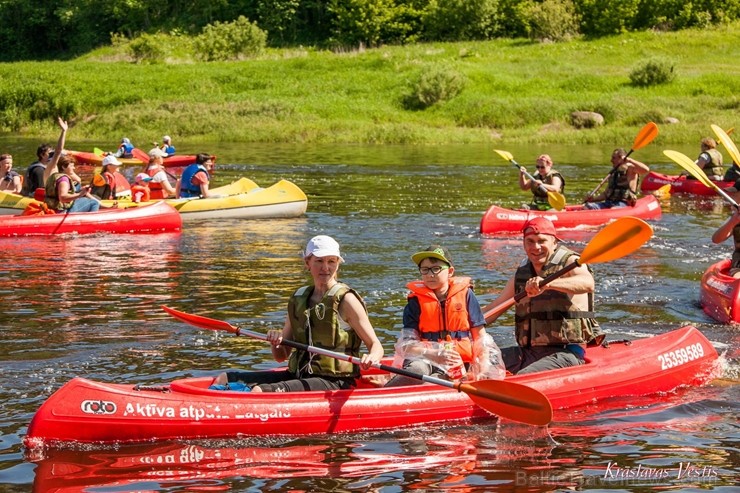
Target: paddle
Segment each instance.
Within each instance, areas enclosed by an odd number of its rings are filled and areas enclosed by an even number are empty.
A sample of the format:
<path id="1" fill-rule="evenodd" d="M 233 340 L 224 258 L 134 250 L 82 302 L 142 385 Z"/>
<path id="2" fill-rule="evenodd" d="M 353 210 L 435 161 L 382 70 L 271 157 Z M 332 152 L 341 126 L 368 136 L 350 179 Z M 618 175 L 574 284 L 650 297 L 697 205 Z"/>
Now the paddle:
<path id="1" fill-rule="evenodd" d="M 546 396 L 540 392 L 528 386 L 504 380 L 484 380 L 466 383 L 460 382 L 453 382 L 415 373 L 376 362 L 373 367 L 389 372 L 454 389 L 465 393 L 479 406 L 489 412 L 511 420 L 533 425 L 546 425 L 552 420 L 552 407 Z M 266 335 L 237 327 L 227 322 L 179 311 L 162 305 L 162 309 L 174 317 L 194 326 L 210 330 L 221 330 L 262 340 L 267 340 Z M 298 349 L 356 364 L 361 364 L 359 358 L 284 339 L 281 344 Z"/>
<path id="2" fill-rule="evenodd" d="M 540 283 L 540 288 L 580 266 L 586 264 L 604 263 L 621 258 L 635 251 L 652 237 L 653 229 L 642 220 L 634 217 L 623 217 L 604 227 L 591 239 L 582 252 L 579 259 L 560 270 L 544 278 Z M 486 322 L 499 316 L 516 303 L 527 297 L 526 291 L 521 291 L 511 298 L 484 313 Z"/>
<path id="3" fill-rule="evenodd" d="M 102 149 L 95 147 L 94 146 L 93 152 L 95 155 L 100 156 L 104 156 L 106 153 Z"/>
<path id="4" fill-rule="evenodd" d="M 716 125 L 712 124 L 711 127 L 717 136 L 719 140 L 724 146 L 732 158 L 736 165 L 740 166 L 740 153 L 737 147 L 734 143 L 729 136 L 729 134 L 735 127 L 731 128 L 727 133 L 720 127 Z"/>
<path id="5" fill-rule="evenodd" d="M 653 122 L 647 122 L 638 133 L 633 143 L 632 147 L 625 156 L 625 159 L 631 155 L 636 150 L 638 150 L 644 147 L 654 140 L 654 139 L 658 134 L 658 126 Z M 614 172 L 617 168 L 613 167 L 601 182 L 600 182 L 596 188 L 587 195 L 587 199 L 588 199 L 594 196 Z"/>
<path id="6" fill-rule="evenodd" d="M 561 211 L 565 207 L 566 201 L 565 197 L 560 192 L 547 190 L 544 186 L 540 185 L 539 190 L 546 192 L 549 204 L 556 210 Z M 519 170 L 521 170 L 521 166 L 515 161 L 512 154 L 503 150 L 495 150 L 502 158 L 510 162 Z M 525 169 L 524 174 L 534 185 L 535 180 Z"/>
<path id="7" fill-rule="evenodd" d="M 677 151 L 669 150 L 664 150 L 663 153 L 692 175 L 703 184 L 708 187 L 715 189 L 728 203 L 736 208 L 740 208 L 737 202 L 715 183 L 709 179 L 702 169 L 689 157 Z"/>
<path id="8" fill-rule="evenodd" d="M 671 193 L 671 183 L 664 185 L 655 190 L 651 192 L 652 195 L 658 198 L 669 198 Z"/>

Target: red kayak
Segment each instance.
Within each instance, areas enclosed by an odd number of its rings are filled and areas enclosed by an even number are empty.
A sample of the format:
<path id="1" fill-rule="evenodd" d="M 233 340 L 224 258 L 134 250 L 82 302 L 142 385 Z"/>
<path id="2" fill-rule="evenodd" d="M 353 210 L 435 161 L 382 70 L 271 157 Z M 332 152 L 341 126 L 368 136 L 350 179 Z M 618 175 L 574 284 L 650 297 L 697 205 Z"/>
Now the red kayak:
<path id="1" fill-rule="evenodd" d="M 0 236 L 50 235 L 72 233 L 79 234 L 102 233 L 154 233 L 181 230 L 182 220 L 178 211 L 167 203 L 160 201 L 147 206 L 122 209 L 102 209 L 96 212 L 64 213 L 33 215 L 6 215 L 0 216 Z"/>
<path id="2" fill-rule="evenodd" d="M 660 204 L 654 196 L 646 196 L 639 199 L 634 207 L 627 207 L 596 210 L 585 209 L 580 205 L 567 206 L 563 211 L 557 211 L 553 209 L 547 211 L 525 210 L 512 210 L 493 205 L 485 212 L 480 224 L 480 233 L 485 234 L 505 234 L 520 233 L 528 220 L 537 217 L 544 217 L 552 221 L 558 230 L 600 226 L 621 217 L 630 216 L 645 219 L 659 219 L 662 213 Z"/>
<path id="3" fill-rule="evenodd" d="M 671 186 L 670 192 L 673 194 L 679 193 L 710 196 L 717 195 L 717 191 L 703 184 L 699 180 L 693 179 L 689 179 L 685 176 L 675 175 L 667 175 L 651 171 L 644 178 L 641 185 L 641 189 L 644 193 L 656 190 L 665 185 L 670 184 Z M 733 186 L 735 181 L 713 181 L 716 185 L 723 189 Z"/>
<path id="4" fill-rule="evenodd" d="M 714 319 L 722 323 L 740 323 L 740 280 L 729 276 L 730 258 L 711 265 L 702 276 L 700 292 L 700 303 L 705 313 Z"/>
<path id="5" fill-rule="evenodd" d="M 464 423 L 477 418 L 488 418 L 492 416 L 472 401 L 466 393 L 438 385 L 418 385 L 390 388 L 375 387 L 361 378 L 356 389 L 324 392 L 264 393 L 208 390 L 213 377 L 187 378 L 159 386 L 146 386 L 97 382 L 78 377 L 71 380 L 49 397 L 32 419 L 24 441 L 28 448 L 70 442 L 141 442 L 161 440 L 285 435 L 290 436 L 387 430 L 430 424 Z M 698 329 L 687 326 L 654 337 L 633 341 L 613 342 L 607 347 L 589 348 L 585 365 L 527 375 L 508 377 L 511 381 L 537 389 L 548 397 L 554 409 L 568 408 L 618 396 L 641 396 L 669 392 L 679 387 L 704 384 L 721 372 L 717 352 Z M 377 374 L 382 370 L 372 369 L 368 374 Z"/>
<path id="6" fill-rule="evenodd" d="M 79 151 L 75 151 L 67 150 L 67 152 L 74 156 L 79 164 L 93 166 L 101 166 L 104 155 L 98 153 Z M 165 167 L 183 167 L 195 163 L 196 155 L 177 154 L 163 159 Z M 148 163 L 149 159 L 147 152 L 137 148 L 133 150 L 133 157 L 129 158 L 119 158 L 123 165 L 136 166 L 142 166 Z M 215 164 L 216 159 L 216 155 L 210 155 Z"/>

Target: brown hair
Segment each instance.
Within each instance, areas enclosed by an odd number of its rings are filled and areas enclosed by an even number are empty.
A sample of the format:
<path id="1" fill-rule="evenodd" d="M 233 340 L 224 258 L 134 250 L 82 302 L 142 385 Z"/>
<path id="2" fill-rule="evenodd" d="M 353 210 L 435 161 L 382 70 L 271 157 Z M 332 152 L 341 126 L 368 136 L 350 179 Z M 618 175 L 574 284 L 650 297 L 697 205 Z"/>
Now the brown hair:
<path id="1" fill-rule="evenodd" d="M 66 168 L 71 164 L 77 164 L 75 157 L 69 154 L 63 154 L 59 159 L 57 163 L 59 171 L 60 170 L 62 170 Z"/>
<path id="2" fill-rule="evenodd" d="M 11 159 L 12 160 L 13 158 L 11 154 L 6 153 L 4 154 L 0 154 L 0 161 L 3 161 L 7 159 Z"/>
<path id="3" fill-rule="evenodd" d="M 710 149 L 716 148 L 717 144 L 716 142 L 713 138 L 709 137 L 706 137 L 701 140 L 701 144 L 705 146 Z"/>

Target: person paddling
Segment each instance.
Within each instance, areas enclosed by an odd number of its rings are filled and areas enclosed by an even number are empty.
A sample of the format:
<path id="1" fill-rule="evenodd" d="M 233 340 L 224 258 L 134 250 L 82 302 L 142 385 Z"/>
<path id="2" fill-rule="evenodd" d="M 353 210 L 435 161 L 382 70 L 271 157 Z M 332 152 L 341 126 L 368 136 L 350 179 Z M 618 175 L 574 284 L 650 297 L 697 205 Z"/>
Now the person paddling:
<path id="1" fill-rule="evenodd" d="M 523 205 L 521 209 L 540 210 L 549 210 L 553 208 L 548 199 L 548 192 L 556 192 L 562 194 L 564 191 L 565 181 L 562 175 L 557 170 L 553 169 L 553 162 L 551 157 L 547 154 L 542 154 L 537 158 L 536 165 L 537 173 L 531 176 L 535 180 L 530 180 L 527 176 L 526 168 L 521 167 L 519 177 L 519 185 L 522 190 L 531 190 L 533 197 L 532 203 Z"/>
<path id="2" fill-rule="evenodd" d="M 330 236 L 318 235 L 309 240 L 303 253 L 303 262 L 312 279 L 312 283 L 295 290 L 288 303 L 288 313 L 282 329 L 272 329 L 267 332 L 267 339 L 271 344 L 272 355 L 278 363 L 289 359 L 286 371 L 231 371 L 220 374 L 214 381 L 212 388 L 223 390 L 250 390 L 254 392 L 294 392 L 310 390 L 327 391 L 352 388 L 355 384 L 361 368 L 368 369 L 383 358 L 383 348 L 368 317 L 364 302 L 357 292 L 337 279 L 339 267 L 344 260 L 340 253 L 339 244 Z M 280 344 L 285 340 L 317 345 L 323 348 L 359 357 L 361 344 L 365 343 L 368 352 L 361 355 L 361 365 L 322 356 Z"/>
<path id="3" fill-rule="evenodd" d="M 527 258 L 523 260 L 498 297 L 484 308 L 484 312 L 495 311 L 499 304 L 503 304 L 520 292 L 526 291 L 527 295 L 515 305 L 515 337 L 518 345 L 502 349 L 502 355 L 507 370 L 516 374 L 522 374 L 584 364 L 587 344 L 598 342 L 603 339 L 598 322 L 594 319 L 593 304 L 594 278 L 588 266 L 580 265 L 561 277 L 543 286 L 539 286 L 544 278 L 577 261 L 578 254 L 561 245 L 553 223 L 546 218 L 538 217 L 527 222 L 523 229 L 523 245 Z M 500 311 L 498 315 L 485 318 L 488 324 L 493 321 L 504 311 Z"/>

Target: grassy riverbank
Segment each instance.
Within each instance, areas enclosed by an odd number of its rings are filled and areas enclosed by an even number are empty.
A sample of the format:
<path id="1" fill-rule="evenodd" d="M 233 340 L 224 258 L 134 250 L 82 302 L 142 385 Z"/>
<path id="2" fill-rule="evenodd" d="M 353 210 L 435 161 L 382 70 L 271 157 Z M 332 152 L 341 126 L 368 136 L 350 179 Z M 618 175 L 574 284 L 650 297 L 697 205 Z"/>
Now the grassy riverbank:
<path id="1" fill-rule="evenodd" d="M 199 63 L 174 55 L 166 64 L 138 65 L 126 61 L 122 46 L 104 48 L 75 61 L 1 64 L 0 132 L 51 138 L 58 134 L 50 115 L 60 110 L 74 115 L 74 140 L 116 140 L 125 134 L 136 143 L 157 140 L 166 132 L 180 142 L 248 142 L 425 144 L 483 142 L 558 143 L 631 143 L 637 129 L 649 120 L 659 123 L 663 143 L 694 141 L 708 133 L 711 122 L 726 128 L 736 126 L 740 99 L 740 23 L 711 30 L 633 33 L 592 41 L 540 44 L 519 40 L 418 45 L 338 53 L 301 49 L 271 51 L 259 59 L 237 62 Z M 460 95 L 425 109 L 409 109 L 404 103 L 420 73 L 431 66 L 461 75 L 466 82 Z M 629 72 L 652 58 L 660 58 L 673 64 L 676 76 L 672 83 L 644 88 L 630 86 Z M 569 114 L 575 110 L 598 111 L 606 117 L 605 127 L 577 131 L 569 124 Z M 33 121 L 29 115 L 46 115 L 41 121 Z M 667 118 L 677 118 L 678 123 L 664 124 Z"/>

